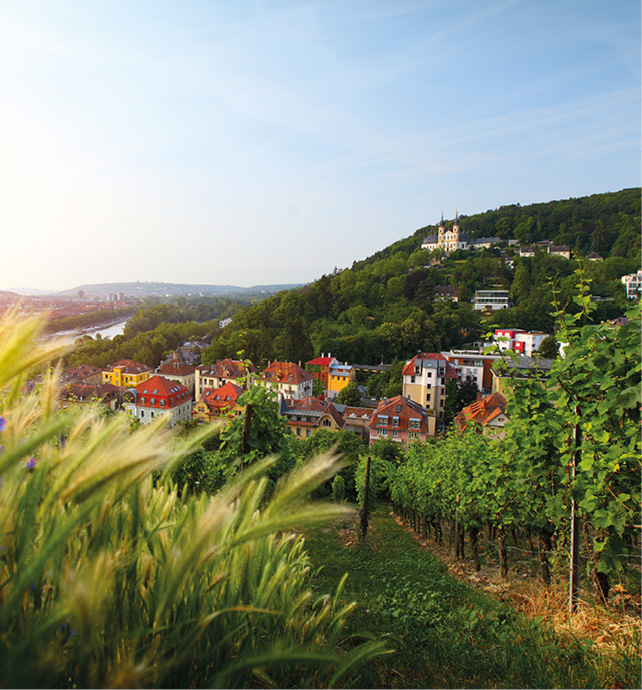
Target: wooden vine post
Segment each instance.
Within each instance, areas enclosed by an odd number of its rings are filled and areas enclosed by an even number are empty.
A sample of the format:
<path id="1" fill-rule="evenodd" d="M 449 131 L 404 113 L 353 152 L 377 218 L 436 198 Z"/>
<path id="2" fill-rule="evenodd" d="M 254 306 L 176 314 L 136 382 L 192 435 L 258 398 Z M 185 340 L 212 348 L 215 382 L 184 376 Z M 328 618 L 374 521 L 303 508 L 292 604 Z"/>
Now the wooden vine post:
<path id="1" fill-rule="evenodd" d="M 369 494 L 370 472 L 370 456 L 367 456 L 366 463 L 364 493 L 364 499 L 362 509 L 361 511 L 360 534 L 362 540 L 366 540 L 369 520 Z"/>
<path id="2" fill-rule="evenodd" d="M 241 462 L 240 473 L 242 473 L 246 456 L 250 454 L 249 440 L 252 417 L 252 405 L 248 403 L 245 408 L 242 431 L 241 444 Z"/>
<path id="3" fill-rule="evenodd" d="M 569 616 L 577 611 L 579 571 L 579 520 L 577 514 L 575 497 L 571 486 L 571 511 L 570 554 L 569 577 Z M 581 458 L 581 430 L 577 422 L 574 429 L 575 450 L 574 448 L 571 470 L 571 477 L 574 481 L 577 466 Z"/>

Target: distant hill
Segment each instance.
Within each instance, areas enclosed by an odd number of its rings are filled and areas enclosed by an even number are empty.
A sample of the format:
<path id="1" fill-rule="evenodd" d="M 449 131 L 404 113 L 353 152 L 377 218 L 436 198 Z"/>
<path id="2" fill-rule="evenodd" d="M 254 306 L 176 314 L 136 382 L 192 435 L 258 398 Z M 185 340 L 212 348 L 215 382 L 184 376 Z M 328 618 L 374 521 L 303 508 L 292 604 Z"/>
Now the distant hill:
<path id="1" fill-rule="evenodd" d="M 27 288 L 10 288 L 8 292 L 14 293 L 18 295 L 28 296 L 32 296 L 51 295 L 54 291 L 25 287 Z"/>
<path id="2" fill-rule="evenodd" d="M 111 294 L 124 293 L 127 297 L 142 298 L 157 296 L 167 296 L 171 297 L 209 295 L 226 296 L 255 293 L 268 294 L 274 294 L 280 291 L 298 288 L 302 284 L 263 285 L 244 287 L 229 285 L 180 284 L 162 282 L 138 282 L 131 282 L 94 284 L 86 284 L 56 293 L 56 296 L 77 296 L 79 291 L 83 291 L 87 297 L 107 297 Z"/>

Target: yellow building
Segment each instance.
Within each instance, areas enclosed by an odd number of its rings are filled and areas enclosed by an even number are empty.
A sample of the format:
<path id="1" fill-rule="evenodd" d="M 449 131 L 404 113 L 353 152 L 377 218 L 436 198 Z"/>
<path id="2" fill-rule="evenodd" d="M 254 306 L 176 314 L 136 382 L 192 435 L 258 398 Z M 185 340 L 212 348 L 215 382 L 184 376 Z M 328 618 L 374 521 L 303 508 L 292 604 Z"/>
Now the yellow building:
<path id="1" fill-rule="evenodd" d="M 345 364 L 335 363 L 330 365 L 328 372 L 328 387 L 327 389 L 329 393 L 338 393 L 348 385 L 352 381 L 356 380 L 356 372 L 353 366 Z M 336 396 L 329 395 L 333 398 Z"/>
<path id="2" fill-rule="evenodd" d="M 123 359 L 103 369 L 102 377 L 103 383 L 109 383 L 121 387 L 135 387 L 147 380 L 154 375 L 154 370 L 150 367 L 130 359 Z"/>

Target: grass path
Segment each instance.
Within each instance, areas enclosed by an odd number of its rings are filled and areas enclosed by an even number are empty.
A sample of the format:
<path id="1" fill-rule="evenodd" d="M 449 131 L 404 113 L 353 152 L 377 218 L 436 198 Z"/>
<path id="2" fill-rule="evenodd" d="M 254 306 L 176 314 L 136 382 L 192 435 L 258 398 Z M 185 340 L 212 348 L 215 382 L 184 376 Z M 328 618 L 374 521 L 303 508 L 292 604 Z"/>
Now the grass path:
<path id="1" fill-rule="evenodd" d="M 347 571 L 348 577 L 342 596 L 346 602 L 357 601 L 357 609 L 351 617 L 345 644 L 352 644 L 348 636 L 362 633 L 387 638 L 394 652 L 364 667 L 349 682 L 350 687 L 389 688 L 474 688 L 559 687 L 563 688 L 640 687 L 640 662 L 624 652 L 606 657 L 598 655 L 589 643 L 581 643 L 570 636 L 560 637 L 548 626 L 514 612 L 506 605 L 468 587 L 450 575 L 445 565 L 425 550 L 406 532 L 399 527 L 388 513 L 382 509 L 372 515 L 372 533 L 365 545 L 357 543 L 350 524 L 306 532 L 307 548 L 313 564 L 323 568 L 313 581 L 318 591 L 331 591 Z"/>

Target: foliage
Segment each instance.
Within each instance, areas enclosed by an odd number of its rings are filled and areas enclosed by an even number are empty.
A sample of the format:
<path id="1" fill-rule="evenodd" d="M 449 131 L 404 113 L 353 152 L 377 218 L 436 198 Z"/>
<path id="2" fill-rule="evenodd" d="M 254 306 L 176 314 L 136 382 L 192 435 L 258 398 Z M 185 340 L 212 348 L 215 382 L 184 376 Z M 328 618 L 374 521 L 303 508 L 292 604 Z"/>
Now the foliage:
<path id="1" fill-rule="evenodd" d="M 633 639 L 630 645 L 619 647 L 617 653 L 600 653 L 599 649 L 570 635 L 558 636 L 546 623 L 515 612 L 510 606 L 468 586 L 454 577 L 447 567 L 395 523 L 385 506 L 371 515 L 373 535 L 365 545 L 350 542 L 343 524 L 325 530 L 306 530 L 306 542 L 312 562 L 322 567 L 316 581 L 319 587 L 332 588 L 349 572 L 342 594 L 346 601 L 358 601 L 357 609 L 347 622 L 347 633 L 383 634 L 395 642 L 393 652 L 360 668 L 350 680 L 350 687 L 373 688 L 389 687 L 408 688 L 514 688 L 640 687 L 639 645 Z"/>
<path id="2" fill-rule="evenodd" d="M 188 440 L 176 438 L 161 419 L 129 433 L 126 414 L 103 419 L 94 408 L 72 417 L 55 412 L 58 371 L 45 375 L 39 393 L 25 396 L 20 393 L 26 377 L 62 351 L 60 344 L 36 342 L 42 321 L 16 321 L 13 317 L 0 323 L 1 454 L 0 521 L 2 604 L 0 611 L 0 680 L 5 687 L 148 687 L 207 686 L 244 687 L 259 684 L 307 687 L 337 684 L 357 666 L 383 650 L 380 643 L 367 643 L 339 656 L 335 650 L 351 606 L 340 605 L 335 597 L 313 595 L 310 589 L 310 565 L 301 539 L 282 531 L 346 514 L 345 507 L 310 503 L 305 499 L 318 484 L 327 481 L 337 469 L 336 461 L 327 455 L 287 476 L 266 499 L 270 459 L 246 468 L 241 479 L 227 484 L 216 496 L 198 495 L 179 498 L 176 486 L 166 479 L 176 462 L 195 450 L 209 430 L 202 429 Z M 162 472 L 160 480 L 152 482 L 153 472 Z"/>
<path id="3" fill-rule="evenodd" d="M 351 381 L 348 385 L 339 392 L 336 401 L 337 403 L 349 406 L 359 407 L 361 403 L 361 393 L 358 385 L 356 381 Z"/>

